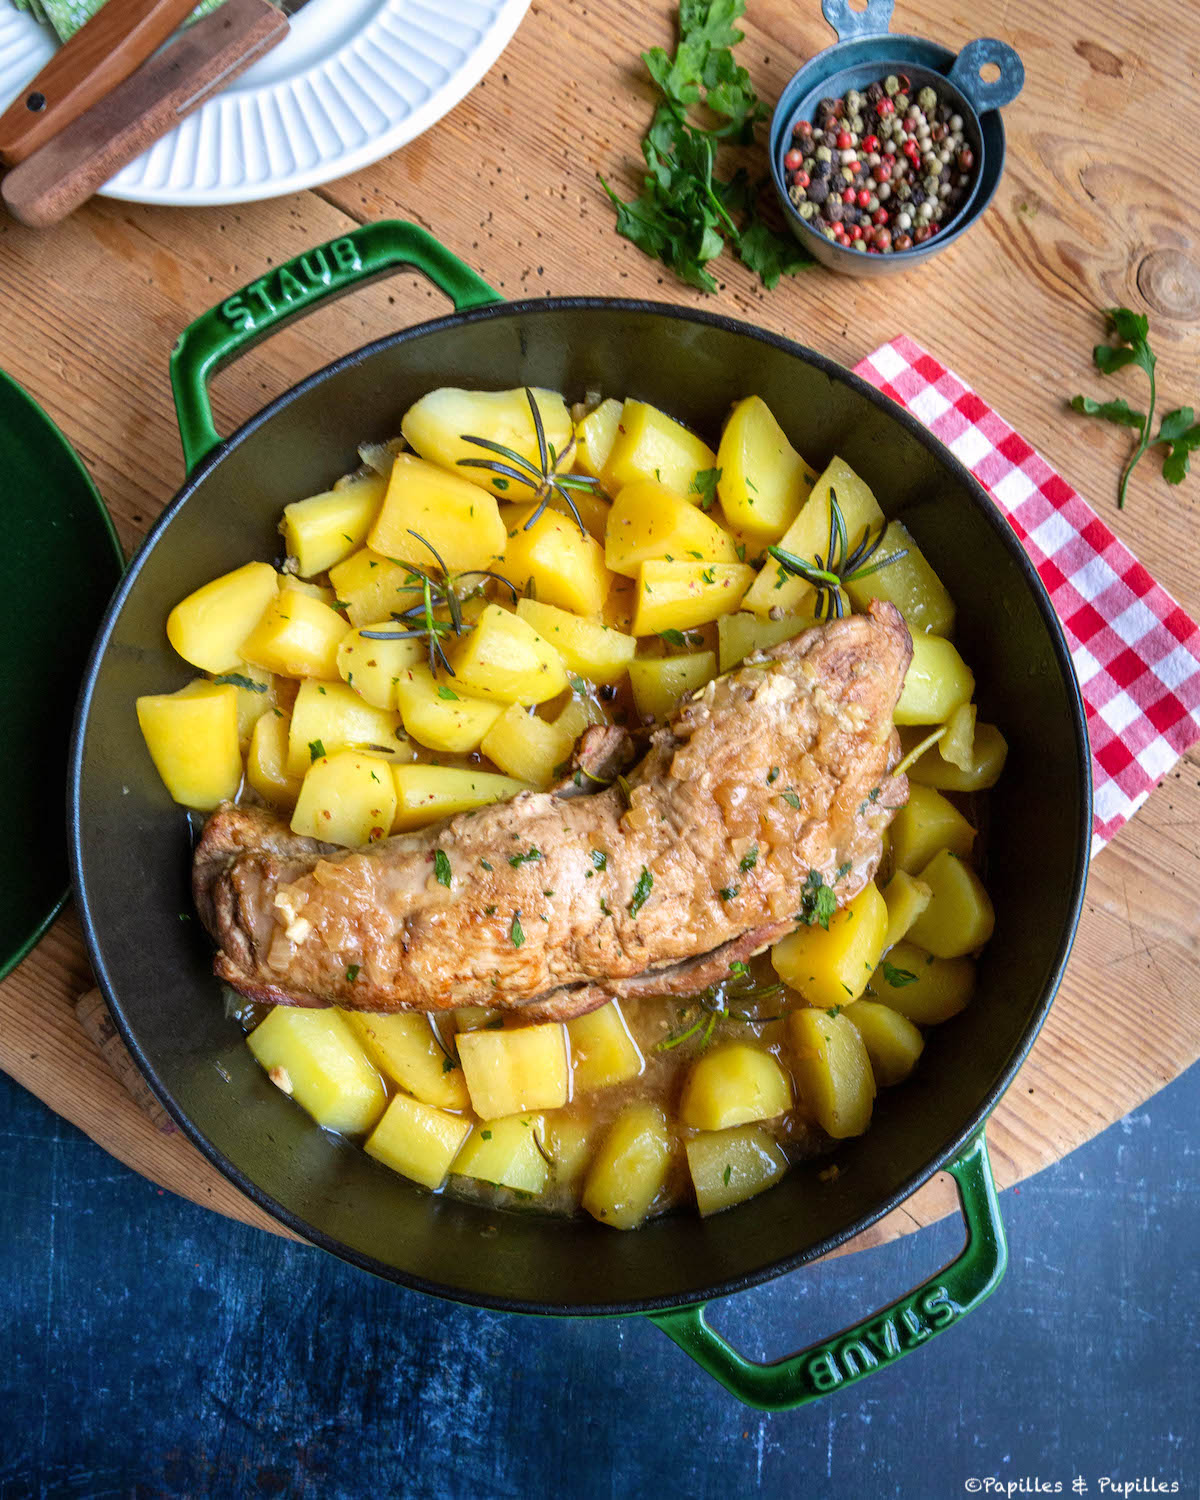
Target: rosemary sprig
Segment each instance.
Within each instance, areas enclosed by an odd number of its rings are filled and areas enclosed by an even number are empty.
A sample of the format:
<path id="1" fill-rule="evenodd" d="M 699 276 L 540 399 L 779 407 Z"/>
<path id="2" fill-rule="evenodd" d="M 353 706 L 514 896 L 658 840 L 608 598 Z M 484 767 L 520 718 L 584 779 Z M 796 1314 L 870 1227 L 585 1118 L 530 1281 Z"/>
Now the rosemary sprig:
<path id="1" fill-rule="evenodd" d="M 591 476 L 557 473 L 560 458 L 546 438 L 544 423 L 532 390 L 525 386 L 525 394 L 530 408 L 540 463 L 535 464 L 517 451 L 487 438 L 466 434 L 460 435 L 460 441 L 472 444 L 497 455 L 498 459 L 466 458 L 457 460 L 460 466 L 480 468 L 497 475 L 496 488 L 506 488 L 510 482 L 532 489 L 537 505 L 522 529 L 527 530 L 537 522 L 554 496 L 564 503 L 585 537 L 588 533 L 571 493 L 571 489 L 590 492 L 598 489 L 599 481 Z M 561 457 L 566 458 L 570 451 L 570 444 Z"/>
<path id="2" fill-rule="evenodd" d="M 669 1051 L 700 1034 L 700 1051 L 710 1043 L 718 1019 L 731 1019 L 749 1025 L 757 1025 L 780 1019 L 782 1014 L 763 1015 L 735 1007 L 729 1002 L 756 1003 L 782 995 L 784 987 L 781 983 L 757 984 L 744 965 L 734 963 L 729 976 L 698 993 L 682 1008 L 682 1019 L 690 1023 L 683 1029 L 671 1032 L 654 1049 L 661 1052 Z M 690 1009 L 695 1006 L 695 1017 Z"/>
<path id="3" fill-rule="evenodd" d="M 829 491 L 830 509 L 830 528 L 825 558 L 818 552 L 811 562 L 775 545 L 769 547 L 768 552 L 785 572 L 801 578 L 817 590 L 817 619 L 842 619 L 844 612 L 841 591 L 845 584 L 863 579 L 906 556 L 907 548 L 900 549 L 883 557 L 876 557 L 887 528 L 882 528 L 872 536 L 870 525 L 866 526 L 857 545 L 851 551 L 844 516 L 833 487 Z"/>

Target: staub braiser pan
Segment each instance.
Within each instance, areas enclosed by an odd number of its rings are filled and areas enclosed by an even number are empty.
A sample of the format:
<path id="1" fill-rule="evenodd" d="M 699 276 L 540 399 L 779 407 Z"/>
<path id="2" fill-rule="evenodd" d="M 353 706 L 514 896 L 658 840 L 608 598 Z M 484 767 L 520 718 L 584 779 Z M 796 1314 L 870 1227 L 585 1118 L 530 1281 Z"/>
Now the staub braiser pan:
<path id="1" fill-rule="evenodd" d="M 174 351 L 172 374 L 189 477 L 134 559 L 100 632 L 79 705 L 70 790 L 75 889 L 96 973 L 129 1048 L 158 1096 L 201 1150 L 254 1200 L 313 1243 L 402 1286 L 493 1309 L 564 1315 L 645 1313 L 741 1399 L 764 1408 L 793 1407 L 885 1365 L 953 1324 L 997 1286 L 1007 1255 L 982 1128 L 1039 1030 L 1063 972 L 1081 906 L 1090 824 L 1089 760 L 1081 704 L 1062 633 L 1032 567 L 1003 519 L 963 467 L 912 418 L 845 370 L 804 346 L 713 314 L 639 302 L 575 298 L 508 304 L 428 235 L 407 223 L 370 224 L 266 274 L 191 325 Z M 643 397 L 713 437 L 733 400 L 759 393 L 812 463 L 839 453 L 870 482 L 886 511 L 901 514 L 958 602 L 960 637 L 978 676 L 981 713 L 1002 726 L 1011 748 L 1006 773 L 992 795 L 988 882 L 998 917 L 971 1007 L 931 1033 L 914 1079 L 880 1095 L 870 1133 L 838 1146 L 833 1179 L 800 1168 L 763 1196 L 709 1221 L 679 1213 L 622 1235 L 592 1222 L 490 1210 L 420 1190 L 318 1127 L 264 1077 L 226 1014 L 199 923 L 188 920 L 189 825 L 156 776 L 137 729 L 135 697 L 181 686 L 190 673 L 169 648 L 163 626 L 169 609 L 194 587 L 250 558 L 278 556 L 277 518 L 285 502 L 320 490 L 355 463 L 357 443 L 393 437 L 405 407 L 426 391 L 444 384 L 486 388 L 550 386 L 577 400 L 587 389 Z M 942 1167 L 954 1174 L 967 1224 L 966 1248 L 953 1263 L 880 1314 L 769 1367 L 747 1362 L 704 1321 L 705 1302 L 796 1269 L 866 1228 Z M 224 441 L 215 432 L 205 384 L 212 371 L 289 319 L 396 267 L 419 270 L 454 302 L 454 314 L 376 341 L 300 383 Z"/>

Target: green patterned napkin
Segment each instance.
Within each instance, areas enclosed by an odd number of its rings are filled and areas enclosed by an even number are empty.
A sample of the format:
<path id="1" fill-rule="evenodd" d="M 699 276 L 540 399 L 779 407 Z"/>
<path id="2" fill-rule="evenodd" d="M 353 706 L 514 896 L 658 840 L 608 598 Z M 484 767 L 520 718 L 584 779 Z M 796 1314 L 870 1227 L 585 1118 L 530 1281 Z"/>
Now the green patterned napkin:
<path id="1" fill-rule="evenodd" d="M 102 7 L 106 0 L 11 0 L 17 9 L 28 12 L 41 22 L 50 24 L 64 43 L 77 31 Z M 195 20 L 217 8 L 222 0 L 202 0 L 189 20 Z"/>

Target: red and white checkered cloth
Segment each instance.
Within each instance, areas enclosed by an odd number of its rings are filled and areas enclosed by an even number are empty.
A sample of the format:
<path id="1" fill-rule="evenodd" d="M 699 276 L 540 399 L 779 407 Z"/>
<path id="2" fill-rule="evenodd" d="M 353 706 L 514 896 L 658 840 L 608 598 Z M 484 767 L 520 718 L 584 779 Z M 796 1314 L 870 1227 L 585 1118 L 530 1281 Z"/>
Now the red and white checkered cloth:
<path id="1" fill-rule="evenodd" d="M 1184 753 L 1200 739 L 1200 628 L 1153 578 L 1083 500 L 1026 441 L 961 380 L 907 336 L 900 336 L 872 353 L 856 367 L 856 373 L 911 412 L 973 473 L 1005 515 L 1036 567 L 1065 630 L 1085 704 L 1093 761 L 1094 796 L 1093 857 L 1115 834 Z"/>

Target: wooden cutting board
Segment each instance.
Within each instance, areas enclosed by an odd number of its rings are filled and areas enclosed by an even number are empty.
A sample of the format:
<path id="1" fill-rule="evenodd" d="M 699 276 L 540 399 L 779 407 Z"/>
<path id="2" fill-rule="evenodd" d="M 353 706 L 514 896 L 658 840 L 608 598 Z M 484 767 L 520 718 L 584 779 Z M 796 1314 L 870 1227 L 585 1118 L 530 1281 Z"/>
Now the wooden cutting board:
<path id="1" fill-rule="evenodd" d="M 401 154 L 313 193 L 227 210 L 153 210 L 97 201 L 49 237 L 0 222 L 0 364 L 30 389 L 78 446 L 131 549 L 181 480 L 165 363 L 177 330 L 234 288 L 356 222 L 391 215 L 419 220 L 509 297 L 590 292 L 704 305 L 809 343 L 849 365 L 898 331 L 910 332 L 971 383 L 1066 475 L 1193 615 L 1200 609 L 1200 557 L 1194 523 L 1200 476 L 1169 490 L 1145 462 L 1123 513 L 1112 502 L 1127 435 L 1067 414 L 1063 397 L 1103 388 L 1089 361 L 1103 308 L 1120 302 L 1150 312 L 1165 401 L 1200 404 L 1200 200 L 1179 188 L 1178 120 L 1192 117 L 1191 81 L 1200 70 L 1200 34 L 1182 28 L 1172 0 L 1125 6 L 1109 0 L 1023 0 L 988 23 L 1025 58 L 1027 90 L 1005 115 L 1010 150 L 1005 178 L 985 221 L 927 269 L 885 282 L 852 282 L 815 272 L 767 292 L 738 265 L 722 262 L 722 294 L 707 302 L 613 234 L 611 212 L 595 181 L 598 169 L 628 193 L 639 175 L 638 141 L 651 109 L 637 51 L 670 41 L 672 7 L 535 3 L 511 47 L 471 97 Z M 1043 1033 L 988 1129 L 999 1181 L 1006 1187 L 1062 1156 L 1153 1094 L 1200 1054 L 1197 899 L 1200 882 L 1200 756 L 1190 755 L 1094 864 L 1074 958 Z M 243 1221 L 278 1229 L 174 1132 L 164 1132 L 129 1096 L 76 1018 L 75 1003 L 91 983 L 77 923 L 69 909 L 35 952 L 0 988 L 0 1066 L 117 1157 L 158 1184 Z M 227 431 L 311 370 L 379 335 L 445 310 L 425 284 L 399 277 L 366 290 L 272 339 L 217 379 L 215 404 Z M 798 63 L 832 40 L 815 0 L 753 0 L 742 57 L 764 99 L 774 99 Z M 982 25 L 950 0 L 899 0 L 896 26 L 962 47 Z M 952 1210 L 954 1190 L 942 1176 L 848 1248 L 882 1242 Z M 1128 371 L 1107 392 L 1143 399 Z"/>

